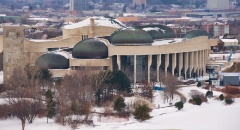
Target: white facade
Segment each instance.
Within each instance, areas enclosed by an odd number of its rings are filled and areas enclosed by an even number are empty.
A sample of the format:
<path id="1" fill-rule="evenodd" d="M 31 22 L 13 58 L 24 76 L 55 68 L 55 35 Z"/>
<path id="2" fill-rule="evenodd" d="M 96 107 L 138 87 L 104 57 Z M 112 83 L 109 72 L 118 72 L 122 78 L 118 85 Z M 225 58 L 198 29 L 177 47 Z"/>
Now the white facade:
<path id="1" fill-rule="evenodd" d="M 236 39 L 222 39 L 220 40 L 225 43 L 223 44 L 226 46 L 237 46 L 238 44 L 238 40 Z"/>
<path id="2" fill-rule="evenodd" d="M 207 0 L 207 8 L 210 9 L 229 9 L 229 2 L 230 4 L 229 0 Z"/>

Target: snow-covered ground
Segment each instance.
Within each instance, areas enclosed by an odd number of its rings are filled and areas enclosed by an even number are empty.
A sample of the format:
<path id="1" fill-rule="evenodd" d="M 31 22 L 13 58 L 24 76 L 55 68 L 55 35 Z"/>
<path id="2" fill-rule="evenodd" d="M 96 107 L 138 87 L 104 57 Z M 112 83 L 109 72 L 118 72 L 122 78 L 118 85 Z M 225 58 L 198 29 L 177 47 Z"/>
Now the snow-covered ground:
<path id="1" fill-rule="evenodd" d="M 239 107 L 240 109 L 240 97 L 231 105 L 225 105 L 224 101 L 220 101 L 213 99 L 208 99 L 208 103 L 204 103 L 200 106 L 185 103 L 183 109 L 179 111 L 173 107 L 169 107 L 157 109 L 153 109 L 151 113 L 152 119 L 142 122 L 141 123 L 135 120 L 132 116 L 128 119 L 120 119 L 118 120 L 110 117 L 111 122 L 104 123 L 103 119 L 100 123 L 97 116 L 93 116 L 95 127 L 87 126 L 83 125 L 78 127 L 78 129 L 88 130 L 89 129 L 105 129 L 103 130 L 112 129 L 172 129 L 195 130 L 238 130 L 240 127 L 239 119 L 240 115 Z M 26 130 L 68 130 L 72 129 L 68 126 L 62 126 L 55 123 L 51 119 L 49 124 L 46 123 L 46 118 L 38 118 L 31 124 L 26 124 Z M 17 119 L 9 119 L 5 120 L 0 120 L 1 130 L 21 130 L 21 122 Z M 205 94 L 207 90 L 201 89 L 194 86 L 190 86 L 188 87 L 184 87 L 177 90 L 184 95 L 188 101 L 189 97 L 189 92 L 192 90 L 196 90 L 204 93 Z M 154 92 L 155 99 L 152 103 L 156 105 L 160 103 L 161 107 L 168 105 L 163 103 L 162 92 Z M 173 103 L 180 100 L 180 96 L 175 96 Z M 222 93 L 213 91 L 214 96 L 218 96 Z M 132 100 L 131 98 L 126 98 L 126 103 Z M 96 111 L 103 111 L 100 108 Z"/>

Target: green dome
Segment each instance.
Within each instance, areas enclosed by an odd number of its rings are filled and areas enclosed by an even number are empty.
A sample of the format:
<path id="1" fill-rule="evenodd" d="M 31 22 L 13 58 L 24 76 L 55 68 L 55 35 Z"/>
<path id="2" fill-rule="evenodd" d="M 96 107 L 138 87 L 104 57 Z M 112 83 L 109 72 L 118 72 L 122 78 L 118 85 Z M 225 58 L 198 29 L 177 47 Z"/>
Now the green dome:
<path id="1" fill-rule="evenodd" d="M 126 28 L 122 30 L 118 30 L 113 33 L 110 38 L 111 44 L 116 45 L 121 45 L 119 46 L 124 45 L 122 46 L 127 45 L 151 45 L 152 42 L 153 44 L 153 39 L 150 34 L 145 31 L 144 31 L 140 29 Z"/>
<path id="2" fill-rule="evenodd" d="M 62 55 L 61 54 L 51 53 L 48 53 L 44 54 L 37 59 L 36 64 L 37 65 L 42 68 L 53 69 L 68 69 L 69 67 L 69 59 L 68 59 Z"/>
<path id="3" fill-rule="evenodd" d="M 201 36 L 208 36 L 209 39 L 213 37 L 210 35 L 210 34 L 203 30 L 193 30 L 188 32 L 182 37 L 184 38 L 188 38 L 189 39 Z"/>
<path id="4" fill-rule="evenodd" d="M 108 56 L 108 48 L 104 42 L 97 39 L 89 38 L 91 39 L 87 39 L 79 42 L 74 46 L 72 53 L 72 55 L 74 58 L 89 59 L 96 59 L 107 58 Z"/>
<path id="5" fill-rule="evenodd" d="M 141 29 L 148 32 L 152 37 L 153 39 L 157 39 L 170 38 L 175 38 L 175 34 L 173 30 L 170 28 L 166 26 L 162 25 L 146 25 L 144 26 L 136 26 L 135 28 Z"/>

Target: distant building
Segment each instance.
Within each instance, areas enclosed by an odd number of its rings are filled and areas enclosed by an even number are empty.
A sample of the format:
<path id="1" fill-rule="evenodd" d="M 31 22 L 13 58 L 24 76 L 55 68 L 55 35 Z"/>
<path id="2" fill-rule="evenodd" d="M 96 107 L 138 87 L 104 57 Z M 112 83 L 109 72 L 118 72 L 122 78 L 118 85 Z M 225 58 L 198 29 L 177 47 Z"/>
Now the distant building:
<path id="1" fill-rule="evenodd" d="M 224 10 L 225 9 L 229 9 L 230 1 L 228 0 L 207 0 L 207 8 L 210 9 L 219 9 Z"/>
<path id="2" fill-rule="evenodd" d="M 78 11 L 83 10 L 87 10 L 88 0 L 70 0 L 70 10 L 74 10 Z"/>
<path id="3" fill-rule="evenodd" d="M 168 24 L 170 25 L 166 25 L 169 27 L 173 30 L 176 35 L 176 37 L 180 38 L 184 36 L 187 32 L 198 29 L 197 27 L 193 26 L 192 27 L 188 26 L 183 26 L 172 24 Z"/>
<path id="4" fill-rule="evenodd" d="M 131 2 L 135 5 L 136 3 L 136 5 L 140 5 L 144 4 L 146 6 L 147 5 L 146 0 L 134 0 Z"/>
<path id="5" fill-rule="evenodd" d="M 227 34 L 229 34 L 229 29 L 230 31 L 229 27 L 229 23 L 225 22 L 227 23 L 213 22 L 215 23 L 204 23 L 206 22 L 202 23 L 202 28 L 214 37 L 224 36 L 222 35 Z"/>

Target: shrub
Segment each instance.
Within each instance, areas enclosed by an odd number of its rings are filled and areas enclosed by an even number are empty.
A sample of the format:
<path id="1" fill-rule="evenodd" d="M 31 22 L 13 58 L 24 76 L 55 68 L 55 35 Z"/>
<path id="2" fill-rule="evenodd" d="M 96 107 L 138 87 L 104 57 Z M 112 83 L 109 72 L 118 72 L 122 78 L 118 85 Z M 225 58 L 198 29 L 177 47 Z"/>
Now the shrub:
<path id="1" fill-rule="evenodd" d="M 237 95 L 235 94 L 240 94 L 240 90 L 239 87 L 231 86 L 227 86 L 223 89 L 223 93 L 224 92 L 228 94 Z"/>
<path id="2" fill-rule="evenodd" d="M 181 102 L 176 102 L 175 105 L 176 109 L 177 107 L 179 111 L 181 109 L 183 108 L 183 102 L 179 101 Z"/>
<path id="3" fill-rule="evenodd" d="M 235 101 L 231 99 L 233 98 L 226 98 L 225 101 L 226 104 L 231 104 Z"/>
<path id="4" fill-rule="evenodd" d="M 149 101 L 145 99 L 138 97 L 139 98 L 135 98 L 132 105 L 133 109 L 136 109 L 140 104 L 140 106 L 143 105 L 147 105 L 150 109 L 154 109 L 156 106 Z"/>
<path id="5" fill-rule="evenodd" d="M 117 98 L 114 103 L 114 110 L 118 111 L 119 113 L 123 111 L 125 109 L 126 105 L 124 101 L 125 101 L 123 97 L 121 97 L 121 96 Z"/>
<path id="6" fill-rule="evenodd" d="M 106 116 L 110 116 L 110 115 L 112 111 L 111 107 L 112 109 L 112 105 L 110 101 L 109 101 L 105 103 L 104 106 L 104 111 L 103 115 Z"/>
<path id="7" fill-rule="evenodd" d="M 211 97 L 213 96 L 213 92 L 211 91 L 207 91 L 206 93 L 206 97 L 212 98 Z"/>
<path id="8" fill-rule="evenodd" d="M 219 95 L 220 102 L 221 101 L 225 100 L 224 99 L 224 97 L 222 93 L 221 95 Z"/>
<path id="9" fill-rule="evenodd" d="M 149 112 L 152 110 L 146 105 L 140 105 L 142 106 L 138 106 L 132 114 L 133 114 L 135 119 L 139 120 L 140 122 L 150 119 L 151 117 L 149 114 Z"/>
<path id="10" fill-rule="evenodd" d="M 201 87 L 201 82 L 199 81 L 198 80 L 197 87 Z"/>
<path id="11" fill-rule="evenodd" d="M 11 114 L 11 110 L 10 106 L 6 104 L 2 104 L 1 106 L 0 104 L 0 119 L 7 119 L 10 114 Z"/>
<path id="12" fill-rule="evenodd" d="M 196 98 L 195 98 L 192 100 L 196 102 L 196 105 L 201 105 L 202 103 L 202 99 L 198 97 Z"/>
<path id="13" fill-rule="evenodd" d="M 194 101 L 191 99 L 190 98 L 188 102 L 191 103 Z"/>

